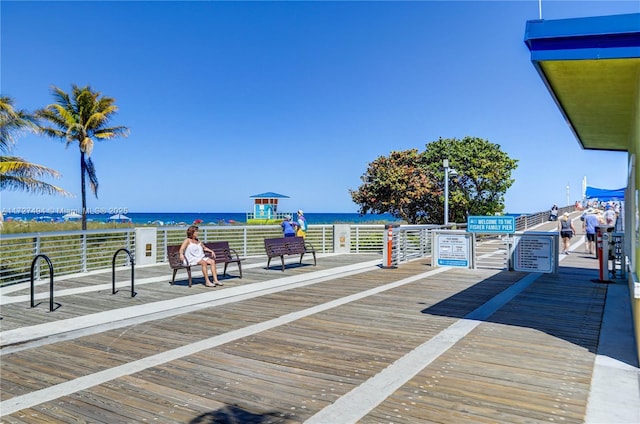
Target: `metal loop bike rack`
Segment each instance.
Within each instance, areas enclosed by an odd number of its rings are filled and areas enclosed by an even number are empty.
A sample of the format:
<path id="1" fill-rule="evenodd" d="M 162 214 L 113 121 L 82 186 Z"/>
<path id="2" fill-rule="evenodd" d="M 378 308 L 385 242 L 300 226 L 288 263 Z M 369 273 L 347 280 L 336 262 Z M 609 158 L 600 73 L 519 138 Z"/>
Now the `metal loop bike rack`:
<path id="1" fill-rule="evenodd" d="M 115 274 L 115 266 L 116 258 L 119 252 L 123 251 L 128 254 L 131 265 L 131 297 L 134 297 L 138 294 L 134 290 L 134 265 L 135 265 L 133 257 L 130 251 L 125 248 L 121 248 L 114 253 L 112 261 L 112 295 L 117 293 L 116 289 Z"/>
<path id="2" fill-rule="evenodd" d="M 52 312 L 56 309 L 62 305 L 56 302 L 57 306 L 58 307 L 54 308 L 54 275 L 53 266 L 51 261 L 48 256 L 42 254 L 38 254 L 33 260 L 31 265 L 30 278 L 30 292 L 31 308 L 35 308 L 35 294 L 34 273 L 34 269 L 38 259 L 41 258 L 45 259 L 49 267 L 50 277 L 50 293 L 49 298 L 50 302 L 50 312 Z"/>

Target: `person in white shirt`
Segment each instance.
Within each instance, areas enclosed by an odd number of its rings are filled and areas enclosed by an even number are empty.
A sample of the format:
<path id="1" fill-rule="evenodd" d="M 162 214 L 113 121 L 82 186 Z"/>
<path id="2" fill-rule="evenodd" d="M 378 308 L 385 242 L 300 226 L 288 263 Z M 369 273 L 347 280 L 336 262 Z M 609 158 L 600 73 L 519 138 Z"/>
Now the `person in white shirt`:
<path id="1" fill-rule="evenodd" d="M 202 272 L 205 279 L 205 286 L 209 287 L 222 286 L 224 285 L 218 281 L 215 258 L 215 253 L 201 242 L 197 238 L 199 230 L 197 226 L 192 225 L 187 230 L 187 237 L 182 244 L 179 251 L 180 260 L 184 263 L 190 265 L 200 264 L 202 268 Z M 213 283 L 210 281 L 207 267 L 210 267 L 213 275 Z M 206 257 L 205 252 L 211 253 L 211 257 Z"/>

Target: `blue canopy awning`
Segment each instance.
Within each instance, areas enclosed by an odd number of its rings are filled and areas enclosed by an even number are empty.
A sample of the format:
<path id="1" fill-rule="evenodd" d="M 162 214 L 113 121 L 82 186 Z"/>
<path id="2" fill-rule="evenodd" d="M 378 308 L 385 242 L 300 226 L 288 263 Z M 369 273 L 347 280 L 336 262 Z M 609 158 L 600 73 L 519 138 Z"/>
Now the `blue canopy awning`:
<path id="1" fill-rule="evenodd" d="M 604 189 L 593 187 L 586 186 L 585 195 L 587 199 L 597 199 L 601 201 L 607 201 L 614 200 L 623 201 L 626 188 L 614 189 Z"/>

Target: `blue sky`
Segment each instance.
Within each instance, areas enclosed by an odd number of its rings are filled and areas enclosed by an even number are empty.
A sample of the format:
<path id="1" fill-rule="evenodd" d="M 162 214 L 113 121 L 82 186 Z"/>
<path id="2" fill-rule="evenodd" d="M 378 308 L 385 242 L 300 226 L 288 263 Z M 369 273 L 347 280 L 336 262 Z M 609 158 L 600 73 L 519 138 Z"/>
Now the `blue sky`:
<path id="1" fill-rule="evenodd" d="M 571 204 L 580 197 L 583 176 L 594 187 L 619 188 L 626 184 L 626 153 L 582 151 L 534 68 L 523 40 L 526 20 L 539 19 L 539 1 L 309 2 L 216 2 L 210 1 L 16 2 L 3 0 L 0 4 L 1 38 L 0 88 L 3 95 L 13 96 L 19 108 L 33 110 L 53 102 L 51 85 L 70 91 L 72 84 L 87 85 L 115 99 L 120 109 L 112 123 L 130 127 L 130 137 L 96 143 L 93 154 L 100 185 L 98 197 L 87 195 L 89 209 L 124 208 L 131 212 L 243 212 L 251 210 L 251 195 L 271 191 L 287 195 L 280 209 L 314 212 L 358 212 L 347 191 L 359 187 L 360 178 L 371 161 L 394 150 L 425 149 L 426 144 L 439 138 L 481 137 L 497 144 L 511 157 L 519 160 L 515 183 L 506 195 L 506 213 L 532 212 L 567 203 L 567 185 Z M 79 149 L 56 140 L 30 135 L 19 138 L 13 154 L 60 171 L 63 177 L 52 182 L 77 195 L 74 199 L 2 191 L 1 207 L 6 213 L 15 208 L 80 208 Z M 544 20 L 640 12 L 640 1 L 546 1 L 541 2 Z"/>

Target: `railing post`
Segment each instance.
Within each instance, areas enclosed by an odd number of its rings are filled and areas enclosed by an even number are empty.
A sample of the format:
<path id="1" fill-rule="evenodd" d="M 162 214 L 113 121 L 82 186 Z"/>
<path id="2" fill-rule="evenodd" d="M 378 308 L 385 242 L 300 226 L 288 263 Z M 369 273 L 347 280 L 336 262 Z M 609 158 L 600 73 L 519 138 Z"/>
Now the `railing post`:
<path id="1" fill-rule="evenodd" d="M 163 236 L 163 250 L 162 248 L 163 254 L 163 260 L 164 262 L 168 262 L 167 250 L 168 242 L 167 237 L 168 239 L 168 231 L 166 228 L 162 230 Z"/>
<path id="2" fill-rule="evenodd" d="M 87 248 L 87 236 L 86 232 L 83 231 L 80 236 L 81 238 L 81 272 L 87 272 L 88 267 Z"/>
<path id="3" fill-rule="evenodd" d="M 247 231 L 247 227 L 243 228 L 243 255 L 246 256 L 247 256 L 248 248 Z"/>
<path id="4" fill-rule="evenodd" d="M 41 248 L 41 239 L 39 235 L 37 235 L 34 239 L 34 256 L 36 257 L 40 254 Z M 35 274 L 35 278 L 39 280 L 41 277 L 40 266 L 39 261 L 37 264 L 36 262 Z"/>

